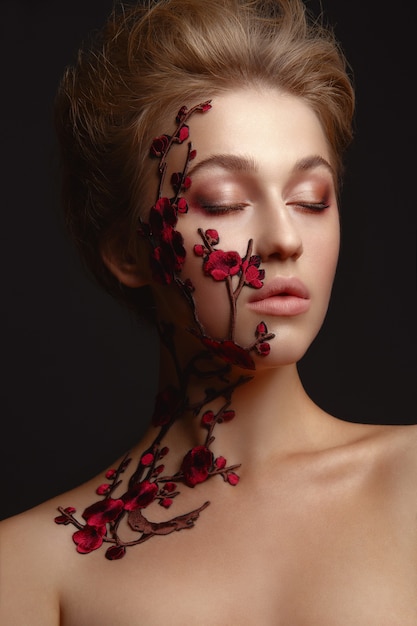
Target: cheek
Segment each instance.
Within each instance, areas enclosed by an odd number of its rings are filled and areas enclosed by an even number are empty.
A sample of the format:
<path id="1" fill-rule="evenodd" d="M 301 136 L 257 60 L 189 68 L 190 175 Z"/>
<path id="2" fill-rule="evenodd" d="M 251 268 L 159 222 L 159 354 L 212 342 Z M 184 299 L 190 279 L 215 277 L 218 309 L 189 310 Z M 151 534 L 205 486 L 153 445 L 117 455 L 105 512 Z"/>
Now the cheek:
<path id="1" fill-rule="evenodd" d="M 314 275 L 312 281 L 313 287 L 316 283 L 325 297 L 329 297 L 331 292 L 339 256 L 340 242 L 340 237 L 339 222 L 337 221 L 329 228 L 324 230 L 321 235 L 316 238 L 311 250 L 311 270 Z"/>
<path id="2" fill-rule="evenodd" d="M 196 311 L 198 318 L 204 329 L 206 334 L 219 339 L 225 337 L 228 331 L 230 315 L 230 305 L 226 285 L 224 281 L 216 281 L 210 276 L 205 274 L 203 267 L 203 258 L 194 254 L 194 245 L 202 243 L 197 233 L 193 236 L 187 236 L 183 233 L 186 251 L 186 259 L 181 272 L 181 276 L 182 280 L 190 280 L 194 288 L 193 295 L 196 307 Z"/>

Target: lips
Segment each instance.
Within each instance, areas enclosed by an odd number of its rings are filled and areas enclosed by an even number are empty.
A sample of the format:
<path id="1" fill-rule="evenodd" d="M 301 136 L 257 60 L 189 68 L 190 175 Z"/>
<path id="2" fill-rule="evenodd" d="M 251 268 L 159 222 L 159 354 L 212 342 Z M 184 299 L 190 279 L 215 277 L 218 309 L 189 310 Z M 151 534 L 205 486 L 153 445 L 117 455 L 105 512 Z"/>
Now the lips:
<path id="1" fill-rule="evenodd" d="M 310 306 L 310 295 L 306 286 L 297 277 L 276 277 L 255 293 L 247 305 L 252 310 L 264 315 L 293 316 L 306 312 Z"/>

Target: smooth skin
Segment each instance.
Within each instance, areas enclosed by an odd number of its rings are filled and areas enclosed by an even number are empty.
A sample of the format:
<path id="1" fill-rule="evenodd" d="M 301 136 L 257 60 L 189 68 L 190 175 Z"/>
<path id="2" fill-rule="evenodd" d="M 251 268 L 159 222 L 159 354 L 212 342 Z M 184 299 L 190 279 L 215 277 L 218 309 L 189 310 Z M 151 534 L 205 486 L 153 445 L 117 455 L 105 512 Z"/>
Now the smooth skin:
<path id="1" fill-rule="evenodd" d="M 57 506 L 75 506 L 80 513 L 95 500 L 94 492 L 103 475 L 1 524 L 0 623 L 10 626 L 177 626 L 187 623 L 207 626 L 416 626 L 417 618 L 417 427 L 368 425 L 338 420 L 315 405 L 304 391 L 296 365 L 316 336 L 326 313 L 338 257 L 339 221 L 331 153 L 316 115 L 301 100 L 270 89 L 248 89 L 228 92 L 213 98 L 213 111 L 190 120 L 191 141 L 197 150 L 191 187 L 186 195 L 191 210 L 178 221 L 188 254 L 183 274 L 193 280 L 199 316 L 210 335 L 221 337 L 226 331 L 230 307 L 223 286 L 202 275 L 201 260 L 193 254 L 198 228 L 216 228 L 220 235 L 220 249 L 243 252 L 250 237 L 266 271 L 265 284 L 279 276 L 299 278 L 309 290 L 310 304 L 307 313 L 286 317 L 267 315 L 261 317 L 275 335 L 268 357 L 259 357 L 252 382 L 236 390 L 232 399 L 237 418 L 220 427 L 212 450 L 225 456 L 229 463 L 241 463 L 239 484 L 234 488 L 216 477 L 192 489 L 182 488 L 175 515 L 200 506 L 206 499 L 211 502 L 192 530 L 155 538 L 131 549 L 121 561 L 107 562 L 102 549 L 87 555 L 78 555 L 70 538 L 75 528 L 54 525 Z M 103 257 L 119 279 L 128 284 L 151 284 L 161 318 L 176 323 L 183 362 L 198 348 L 186 333 L 182 299 L 170 290 L 154 284 L 147 269 L 117 264 L 117 255 Z M 173 470 L 190 447 L 201 442 L 201 426 L 179 419 L 166 438 Z M 251 289 L 246 289 L 238 302 L 236 337 L 245 346 L 251 339 L 260 314 L 251 307 Z M 135 462 L 154 437 L 152 428 L 132 451 Z M 162 352 L 160 386 L 175 380 Z M 175 172 L 183 158 L 180 147 L 170 155 L 169 167 Z"/>

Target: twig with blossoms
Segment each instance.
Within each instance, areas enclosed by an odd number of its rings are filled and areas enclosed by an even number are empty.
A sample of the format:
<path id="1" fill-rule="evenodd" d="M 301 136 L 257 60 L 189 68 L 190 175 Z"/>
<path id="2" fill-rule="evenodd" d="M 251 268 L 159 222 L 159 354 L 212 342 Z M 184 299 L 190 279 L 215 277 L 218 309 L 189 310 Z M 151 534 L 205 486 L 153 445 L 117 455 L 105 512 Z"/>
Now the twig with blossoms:
<path id="1" fill-rule="evenodd" d="M 275 336 L 268 332 L 265 322 L 260 322 L 255 329 L 255 339 L 249 347 L 241 347 L 234 341 L 238 298 L 244 286 L 260 289 L 265 272 L 260 267 L 260 256 L 252 255 L 253 241 L 249 241 L 243 258 L 238 252 L 218 250 L 219 236 L 217 230 L 198 231 L 203 243 L 194 246 L 194 253 L 203 258 L 203 273 L 214 280 L 225 282 L 230 304 L 230 322 L 228 338 L 220 340 L 207 336 L 197 314 L 193 293 L 194 288 L 190 281 L 180 277 L 186 254 L 182 235 L 176 228 L 179 214 L 187 214 L 188 204 L 180 194 L 192 185 L 187 173 L 189 162 L 197 156 L 189 142 L 183 170 L 172 174 L 170 182 L 174 194 L 170 198 L 162 196 L 167 167 L 166 158 L 172 147 L 186 141 L 189 136 L 188 120 L 193 113 L 211 110 L 210 100 L 188 109 L 182 106 L 176 117 L 177 126 L 173 135 L 163 134 L 153 140 L 149 156 L 159 158 L 159 182 L 156 202 L 150 210 L 148 223 L 141 220 L 138 231 L 150 244 L 150 263 L 155 281 L 164 285 L 176 285 L 189 304 L 196 327 L 189 330 L 202 342 L 205 350 L 193 356 L 185 368 L 181 369 L 176 349 L 174 326 L 160 322 L 158 329 L 162 340 L 172 357 L 178 381 L 178 387 L 170 385 L 157 394 L 151 423 L 160 429 L 149 448 L 143 452 L 136 468 L 127 482 L 127 490 L 118 497 L 114 494 L 122 483 L 121 477 L 132 460 L 126 455 L 117 468 L 106 471 L 106 482 L 99 485 L 95 493 L 103 498 L 85 509 L 82 514 L 83 522 L 76 518 L 74 507 L 58 507 L 60 515 L 55 518 L 55 523 L 76 526 L 73 539 L 79 553 L 86 554 L 98 549 L 104 543 L 110 544 L 104 555 L 110 560 L 121 559 L 125 554 L 127 548 L 144 542 L 156 535 L 166 535 L 176 531 L 192 528 L 202 511 L 210 504 L 206 501 L 196 509 L 162 522 L 151 522 L 142 512 L 154 502 L 168 510 L 180 493 L 178 482 L 192 488 L 212 477 L 219 475 L 232 486 L 238 485 L 239 477 L 235 471 L 241 464 L 228 465 L 224 456 L 214 456 L 211 447 L 215 440 L 214 429 L 218 425 L 235 419 L 235 412 L 231 407 L 233 390 L 250 380 L 252 376 L 240 375 L 232 382 L 229 378 L 233 366 L 250 370 L 256 368 L 250 352 L 266 356 L 270 349 L 268 341 Z M 187 413 L 200 417 L 201 425 L 207 431 L 203 443 L 190 449 L 184 456 L 178 471 L 166 476 L 164 460 L 170 449 L 162 444 L 167 431 L 178 418 Z M 187 391 L 193 378 L 216 380 L 217 386 L 205 388 L 203 397 L 190 403 Z M 121 524 L 125 517 L 130 528 L 139 534 L 135 539 L 123 540 L 120 530 Z M 220 408 L 214 412 L 212 403 L 223 398 Z"/>

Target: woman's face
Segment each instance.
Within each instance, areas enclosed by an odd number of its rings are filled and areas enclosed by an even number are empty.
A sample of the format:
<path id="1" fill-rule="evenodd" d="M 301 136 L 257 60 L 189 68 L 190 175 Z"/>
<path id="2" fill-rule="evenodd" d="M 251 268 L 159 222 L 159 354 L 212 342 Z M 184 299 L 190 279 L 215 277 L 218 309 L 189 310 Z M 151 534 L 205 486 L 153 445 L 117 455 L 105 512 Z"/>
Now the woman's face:
<path id="1" fill-rule="evenodd" d="M 212 249 L 237 252 L 243 259 L 248 249 L 248 241 L 253 240 L 252 255 L 259 255 L 261 262 L 259 267 L 254 266 L 251 283 L 243 286 L 236 300 L 235 342 L 245 347 L 253 344 L 256 326 L 262 321 L 275 336 L 270 342 L 270 354 L 265 357 L 254 357 L 265 366 L 293 363 L 301 358 L 320 329 L 327 310 L 339 252 L 339 220 L 334 175 L 327 141 L 316 115 L 301 99 L 270 89 L 243 89 L 216 96 L 212 101 L 212 109 L 204 114 L 195 113 L 188 122 L 192 147 L 197 151 L 188 172 L 192 185 L 181 195 L 187 200 L 189 208 L 187 214 L 180 214 L 176 228 L 183 235 L 186 258 L 180 274 L 183 280 L 190 279 L 195 289 L 194 294 L 198 316 L 208 336 L 217 339 L 227 339 L 230 325 L 231 302 L 226 280 L 216 279 L 207 262 L 207 244 L 198 232 L 217 231 L 220 241 L 212 243 Z M 166 287 L 152 284 L 161 317 L 181 325 L 182 313 L 181 305 L 175 303 Z M 187 147 L 185 143 L 170 149 L 166 179 L 183 168 Z M 238 275 L 230 279 L 234 290 L 238 285 Z M 172 196 L 172 189 L 163 189 L 163 195 Z M 257 268 L 265 271 L 264 279 L 257 273 Z"/>

